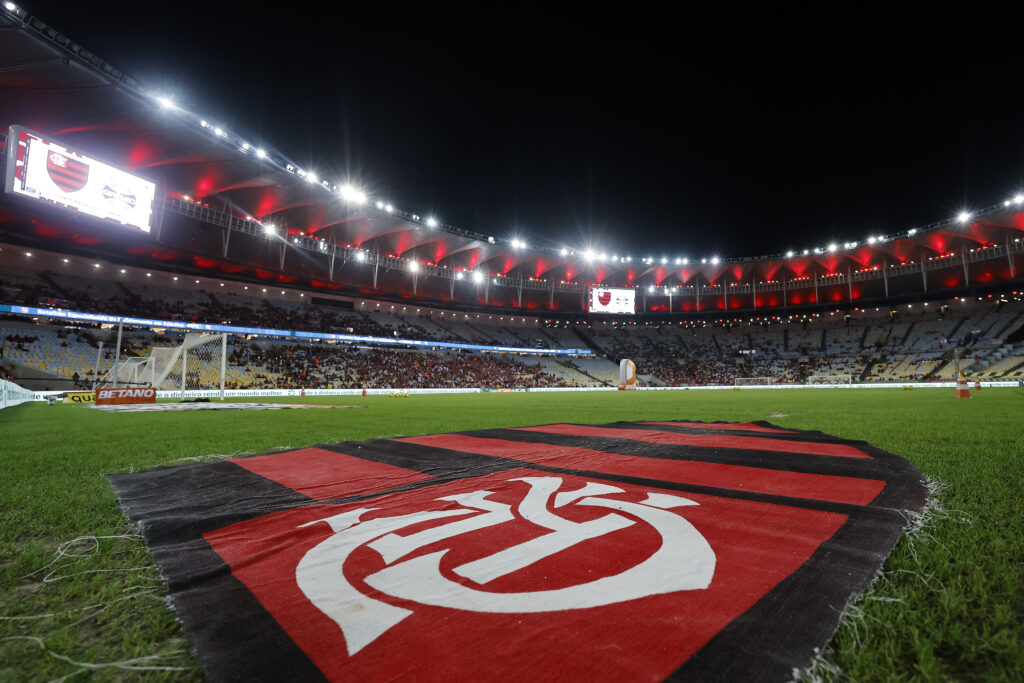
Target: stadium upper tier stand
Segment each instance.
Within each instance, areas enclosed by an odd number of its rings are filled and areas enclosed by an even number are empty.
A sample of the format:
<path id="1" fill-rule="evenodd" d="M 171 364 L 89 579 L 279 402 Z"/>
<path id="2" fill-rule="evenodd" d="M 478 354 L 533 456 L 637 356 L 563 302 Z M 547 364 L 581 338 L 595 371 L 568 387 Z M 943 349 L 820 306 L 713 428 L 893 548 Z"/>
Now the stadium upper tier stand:
<path id="1" fill-rule="evenodd" d="M 274 142 L 274 132 L 237 129 L 228 110 L 214 115 L 174 101 L 159 83 L 145 83 L 129 73 L 133 65 L 112 65 L 18 3 L 1 3 L 2 52 L 13 67 L 0 72 L 0 87 L 33 96 L 0 97 L 0 121 L 5 187 L 0 196 L 0 273 L 3 301 L 168 320 L 205 320 L 301 331 L 348 331 L 359 335 L 537 349 L 592 348 L 594 356 L 555 374 L 567 381 L 613 382 L 612 362 L 626 353 L 644 360 L 640 373 L 653 383 L 723 382 L 739 374 L 795 381 L 819 375 L 885 379 L 948 374 L 952 339 L 974 358 L 976 372 L 1013 374 L 1019 350 L 1013 333 L 986 330 L 968 338 L 964 311 L 924 319 L 904 306 L 1005 294 L 1024 288 L 1024 195 L 979 197 L 973 211 L 923 218 L 934 222 L 826 243 L 816 234 L 785 252 L 759 255 L 682 253 L 671 243 L 658 253 L 632 253 L 615 244 L 587 244 L 550 228 L 537 240 L 490 234 L 445 223 L 355 178 L 327 177 L 298 162 Z M 648 332 L 624 333 L 593 322 L 595 314 L 635 314 Z M 899 305 L 895 319 L 867 321 L 862 312 Z M 79 363 L 63 351 L 38 360 L 53 368 Z M 843 310 L 839 326 L 806 318 Z M 705 331 L 678 335 L 657 322 L 663 314 L 666 324 Z M 754 323 L 765 332 L 738 330 Z M 35 344 L 53 346 L 45 334 Z M 984 323 L 991 311 L 976 311 Z"/>
<path id="2" fill-rule="evenodd" d="M 1021 295 L 975 297 L 809 314 L 679 320 L 563 319 L 472 313 L 321 295 L 315 297 L 301 291 L 137 269 L 40 253 L 14 260 L 4 253 L 0 303 L 154 319 L 321 332 L 353 333 L 377 338 L 515 346 L 533 354 L 479 353 L 398 344 L 306 342 L 255 335 L 230 335 L 226 387 L 235 388 L 587 387 L 616 385 L 620 358 L 636 362 L 642 383 L 658 386 L 727 385 L 747 381 L 764 383 L 929 381 L 952 379 L 958 350 L 961 367 L 978 379 L 1024 379 L 1024 302 Z M 66 389 L 90 386 L 110 369 L 116 356 L 117 327 L 7 314 L 0 322 L 4 375 L 34 388 Z M 120 358 L 147 356 L 152 348 L 180 345 L 184 333 L 167 328 L 125 327 Z M 591 348 L 590 356 L 556 357 L 543 352 L 568 348 Z M 50 267 L 35 269 L 44 258 Z"/>

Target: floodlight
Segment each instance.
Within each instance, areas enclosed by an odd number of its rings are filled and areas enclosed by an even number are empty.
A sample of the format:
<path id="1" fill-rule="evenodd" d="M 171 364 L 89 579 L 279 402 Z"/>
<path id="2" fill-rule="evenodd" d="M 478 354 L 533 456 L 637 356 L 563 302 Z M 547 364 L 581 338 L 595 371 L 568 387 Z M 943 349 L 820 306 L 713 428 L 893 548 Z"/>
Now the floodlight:
<path id="1" fill-rule="evenodd" d="M 365 193 L 350 184 L 345 184 L 340 189 L 341 198 L 347 202 L 361 205 L 367 203 L 367 198 Z"/>
<path id="2" fill-rule="evenodd" d="M 787 258 L 790 258 L 794 256 L 794 252 L 791 250 L 786 253 Z"/>
<path id="3" fill-rule="evenodd" d="M 433 217 L 427 217 L 426 222 L 427 226 L 433 228 L 437 226 L 438 224 L 437 220 Z"/>
<path id="4" fill-rule="evenodd" d="M 566 248 L 562 248 L 560 251 L 560 255 L 565 258 L 568 254 L 568 250 Z"/>
<path id="5" fill-rule="evenodd" d="M 408 264 L 408 269 L 412 272 L 418 272 L 419 268 L 419 264 L 418 263 L 414 261 L 410 261 Z"/>
<path id="6" fill-rule="evenodd" d="M 959 223 L 965 223 L 969 221 L 972 216 L 971 212 L 963 211 L 958 214 L 957 219 Z"/>
<path id="7" fill-rule="evenodd" d="M 266 157 L 266 152 L 261 148 L 257 148 L 256 153 L 259 158 L 262 159 Z"/>
<path id="8" fill-rule="evenodd" d="M 475 283 L 479 283 L 482 282 L 483 278 L 483 274 L 477 271 L 474 271 L 472 276 Z"/>
<path id="9" fill-rule="evenodd" d="M 366 258 L 366 256 L 365 252 L 361 251 L 357 251 L 356 255 L 356 259 L 361 262 L 365 262 Z"/>
<path id="10" fill-rule="evenodd" d="M 719 259 L 716 255 L 715 257 L 712 257 L 711 262 L 713 265 L 717 265 L 719 263 Z"/>

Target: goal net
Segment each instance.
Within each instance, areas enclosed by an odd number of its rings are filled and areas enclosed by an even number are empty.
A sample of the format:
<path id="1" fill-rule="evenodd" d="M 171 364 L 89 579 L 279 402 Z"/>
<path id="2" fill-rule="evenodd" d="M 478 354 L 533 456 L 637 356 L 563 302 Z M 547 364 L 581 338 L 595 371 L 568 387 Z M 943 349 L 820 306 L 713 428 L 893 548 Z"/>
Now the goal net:
<path id="1" fill-rule="evenodd" d="M 735 380 L 735 386 L 766 386 L 774 383 L 774 377 L 755 377 L 745 378 L 737 377 Z"/>
<path id="2" fill-rule="evenodd" d="M 807 382 L 809 384 L 823 384 L 827 385 L 852 384 L 852 375 L 848 374 L 831 374 L 823 375 L 812 375 L 808 377 Z"/>
<path id="3" fill-rule="evenodd" d="M 129 359 L 111 369 L 100 384 L 104 386 L 146 386 L 165 391 L 178 391 L 183 399 L 189 391 L 210 390 L 219 390 L 219 398 L 223 399 L 227 356 L 227 334 L 206 335 L 189 333 L 178 347 L 153 347 L 147 357 Z"/>

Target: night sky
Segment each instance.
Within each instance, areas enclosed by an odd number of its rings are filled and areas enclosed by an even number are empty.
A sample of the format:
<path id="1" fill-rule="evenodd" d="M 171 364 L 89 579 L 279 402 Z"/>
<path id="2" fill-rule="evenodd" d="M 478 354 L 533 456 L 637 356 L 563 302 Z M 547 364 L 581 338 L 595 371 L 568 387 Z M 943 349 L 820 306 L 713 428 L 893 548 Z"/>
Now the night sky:
<path id="1" fill-rule="evenodd" d="M 330 11 L 281 2 L 265 12 L 248 3 L 100 4 L 26 1 L 25 6 L 76 41 L 153 87 L 171 93 L 180 105 L 284 154 L 325 178 L 351 181 L 400 208 L 500 237 L 640 256 L 753 256 L 825 245 L 915 227 L 1001 201 L 1024 188 L 1024 60 L 1012 18 L 951 16 L 926 23 L 921 16 L 905 21 L 889 15 L 747 14 L 736 4 L 711 17 L 621 3 L 568 9 L 547 5 L 404 8 L 394 3 L 329 4 Z"/>

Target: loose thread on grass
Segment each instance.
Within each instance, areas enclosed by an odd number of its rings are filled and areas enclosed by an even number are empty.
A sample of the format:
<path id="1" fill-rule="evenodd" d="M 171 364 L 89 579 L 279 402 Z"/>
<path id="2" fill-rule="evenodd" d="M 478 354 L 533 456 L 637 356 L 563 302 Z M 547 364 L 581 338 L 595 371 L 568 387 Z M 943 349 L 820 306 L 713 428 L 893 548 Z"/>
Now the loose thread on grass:
<path id="1" fill-rule="evenodd" d="M 865 611 L 861 604 L 868 602 L 903 603 L 901 598 L 873 594 L 895 574 L 910 574 L 916 577 L 930 590 L 940 592 L 946 589 L 934 575 L 907 569 L 893 569 L 886 571 L 880 569 L 865 590 L 851 598 L 840 611 L 837 632 L 842 628 L 848 629 L 855 648 L 859 650 L 863 646 L 862 631 L 867 634 L 867 622 L 871 621 L 893 632 L 893 627 Z M 916 545 L 921 542 L 936 542 L 931 530 L 939 520 L 955 519 L 968 524 L 972 522 L 965 512 L 947 509 L 941 502 L 941 497 L 950 487 L 937 479 L 926 476 L 925 483 L 928 493 L 925 503 L 920 511 L 902 511 L 905 519 L 904 538 L 909 552 L 915 564 L 920 565 Z M 831 658 L 836 652 L 830 644 L 824 651 L 815 650 L 815 654 L 808 666 L 802 669 L 792 669 L 792 680 L 815 683 L 842 678 L 842 669 Z M 939 585 L 934 587 L 933 581 Z"/>
<path id="2" fill-rule="evenodd" d="M 13 636 L 3 638 L 2 641 L 26 640 L 39 646 L 47 655 L 80 668 L 79 670 L 56 680 L 65 680 L 70 676 L 87 671 L 113 668 L 131 671 L 187 671 L 193 668 L 158 663 L 160 660 L 187 654 L 185 650 L 176 650 L 113 662 L 94 663 L 77 661 L 65 655 L 56 652 L 47 647 L 41 638 L 34 636 Z"/>
<path id="3" fill-rule="evenodd" d="M 46 573 L 42 579 L 42 583 L 51 583 L 76 576 L 94 573 L 106 573 L 128 571 L 143 571 L 153 568 L 149 566 L 108 569 L 96 569 L 66 574 L 58 574 L 62 571 L 93 557 L 99 550 L 100 540 L 121 539 L 143 540 L 139 534 L 121 534 L 104 536 L 84 535 L 62 543 L 56 549 L 54 559 L 46 565 L 22 577 L 28 579 L 46 570 L 65 559 L 71 559 L 71 561 L 61 565 Z"/>
<path id="4" fill-rule="evenodd" d="M 282 451 L 295 448 L 288 445 L 285 446 L 268 449 L 238 451 L 227 454 L 215 453 L 198 456 L 188 456 L 167 461 L 162 462 L 155 466 L 160 466 L 189 463 L 216 461 L 231 458 L 243 457 L 260 453 Z"/>
<path id="5" fill-rule="evenodd" d="M 837 665 L 829 661 L 827 657 L 827 652 L 822 652 L 820 648 L 814 648 L 814 655 L 810 664 L 803 669 L 794 668 L 792 671 L 792 680 L 806 681 L 810 683 L 823 683 L 830 678 L 839 678 L 842 674 L 841 668 Z"/>

